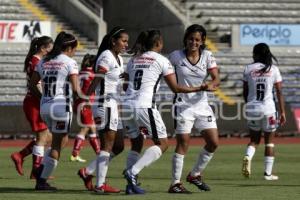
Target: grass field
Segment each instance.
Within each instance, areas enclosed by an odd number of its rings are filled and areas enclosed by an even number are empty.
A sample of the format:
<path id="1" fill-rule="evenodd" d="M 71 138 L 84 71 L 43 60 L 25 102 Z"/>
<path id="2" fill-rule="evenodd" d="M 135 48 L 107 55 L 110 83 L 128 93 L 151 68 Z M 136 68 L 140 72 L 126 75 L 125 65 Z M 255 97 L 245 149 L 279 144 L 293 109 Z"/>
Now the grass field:
<path id="1" fill-rule="evenodd" d="M 300 199 L 300 145 L 276 145 L 276 152 L 277 155 L 274 172 L 281 178 L 277 181 L 273 182 L 268 182 L 263 180 L 263 147 L 259 148 L 253 161 L 253 173 L 251 179 L 246 179 L 241 176 L 241 161 L 245 149 L 245 145 L 222 145 L 218 150 L 205 172 L 205 180 L 212 188 L 212 192 L 198 192 L 195 187 L 186 183 L 184 185 L 194 193 L 190 195 L 179 195 L 169 194 L 166 192 L 170 184 L 171 170 L 171 159 L 174 147 L 172 147 L 155 163 L 141 172 L 140 179 L 143 188 L 147 190 L 147 195 L 126 196 L 123 192 L 116 195 L 96 195 L 85 190 L 83 184 L 76 174 L 79 168 L 85 166 L 85 164 L 79 163 L 72 163 L 68 161 L 69 156 L 71 149 L 67 148 L 63 152 L 62 158 L 55 173 L 55 180 L 51 181 L 52 185 L 58 187 L 60 191 L 54 192 L 37 192 L 33 190 L 35 182 L 28 179 L 31 165 L 31 157 L 28 157 L 24 165 L 26 175 L 22 177 L 17 174 L 12 163 L 9 158 L 10 153 L 17 148 L 0 148 L 0 200 L 7 200 L 19 199 L 24 200 L 42 200 L 46 199 L 75 200 L 105 199 L 105 200 L 138 199 L 144 200 L 169 199 L 175 200 L 183 199 L 194 200 L 192 199 L 218 200 L 270 200 L 278 199 L 291 200 Z M 124 189 L 126 183 L 121 174 L 124 167 L 126 151 L 112 161 L 109 169 L 108 180 L 111 185 Z M 184 179 L 192 166 L 200 148 L 195 147 L 191 147 L 188 154 L 185 159 L 185 165 L 183 175 Z M 90 148 L 84 148 L 82 152 L 82 156 L 90 160 L 95 157 Z"/>

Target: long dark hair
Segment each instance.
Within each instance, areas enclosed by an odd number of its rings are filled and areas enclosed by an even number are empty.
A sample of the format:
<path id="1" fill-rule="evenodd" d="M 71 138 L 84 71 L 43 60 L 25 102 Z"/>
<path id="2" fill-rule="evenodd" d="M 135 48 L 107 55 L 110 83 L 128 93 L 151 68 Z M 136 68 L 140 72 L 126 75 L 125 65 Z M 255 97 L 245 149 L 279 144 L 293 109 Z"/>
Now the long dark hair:
<path id="1" fill-rule="evenodd" d="M 184 47 L 186 48 L 187 44 L 187 40 L 188 36 L 192 33 L 199 32 L 201 34 L 201 38 L 203 42 L 203 44 L 201 45 L 199 50 L 204 50 L 206 47 L 205 43 L 206 39 L 206 29 L 202 26 L 198 24 L 195 24 L 191 25 L 186 29 L 183 40 Z"/>
<path id="2" fill-rule="evenodd" d="M 52 38 L 47 36 L 43 36 L 39 37 L 33 38 L 30 44 L 30 47 L 25 59 L 24 66 L 24 67 L 23 71 L 26 72 L 29 66 L 29 64 L 31 60 L 33 55 L 37 54 L 41 49 L 42 47 L 46 47 L 53 42 Z"/>
<path id="3" fill-rule="evenodd" d="M 48 61 L 58 56 L 61 52 L 66 50 L 67 48 L 71 47 L 72 49 L 76 47 L 77 47 L 78 43 L 77 39 L 71 34 L 67 33 L 63 31 L 59 33 L 56 38 L 54 44 L 52 51 L 48 53 L 44 60 L 47 61 Z"/>
<path id="4" fill-rule="evenodd" d="M 274 59 L 277 63 L 278 62 L 276 57 L 271 53 L 269 46 L 265 43 L 257 43 L 253 48 L 253 59 L 255 63 L 258 62 L 259 62 L 265 65 L 260 71 L 261 73 L 262 74 L 270 71 Z"/>
<path id="5" fill-rule="evenodd" d="M 133 55 L 141 54 L 152 49 L 156 43 L 160 40 L 161 40 L 161 35 L 162 37 L 160 30 L 154 29 L 152 30 L 144 31 L 139 34 L 135 43 L 130 51 L 130 53 L 135 54 Z"/>
<path id="6" fill-rule="evenodd" d="M 127 31 L 123 28 L 119 26 L 115 26 L 110 32 L 104 36 L 100 45 L 98 49 L 98 51 L 96 55 L 94 66 L 96 66 L 96 63 L 98 58 L 101 54 L 103 52 L 108 49 L 111 49 L 112 47 L 112 43 L 113 39 L 116 40 L 120 38 L 123 33 L 126 33 L 127 35 Z"/>
<path id="7" fill-rule="evenodd" d="M 85 54 L 81 63 L 81 70 L 84 69 L 89 68 L 87 67 L 92 67 L 94 64 L 96 56 L 92 54 Z"/>

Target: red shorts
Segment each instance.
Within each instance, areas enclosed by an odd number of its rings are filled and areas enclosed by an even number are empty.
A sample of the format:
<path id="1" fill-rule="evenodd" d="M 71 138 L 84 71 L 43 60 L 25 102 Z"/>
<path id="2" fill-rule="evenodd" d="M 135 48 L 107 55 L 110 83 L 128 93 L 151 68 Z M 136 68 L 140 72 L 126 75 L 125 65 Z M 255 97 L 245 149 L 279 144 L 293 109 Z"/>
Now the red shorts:
<path id="1" fill-rule="evenodd" d="M 38 99 L 36 97 L 27 95 L 26 96 L 23 102 L 23 110 L 26 116 L 26 117 L 30 124 L 33 132 L 39 132 L 47 129 L 48 128 L 44 121 L 42 119 L 40 115 L 40 103 Z"/>
<path id="2" fill-rule="evenodd" d="M 74 106 L 74 112 L 77 113 L 78 109 L 82 109 L 80 111 L 80 123 L 78 124 L 89 125 L 94 125 L 94 122 L 92 110 L 90 106 L 84 106 L 79 108 L 79 106 L 81 103 L 85 103 L 86 102 L 80 99 L 79 99 L 75 101 Z"/>

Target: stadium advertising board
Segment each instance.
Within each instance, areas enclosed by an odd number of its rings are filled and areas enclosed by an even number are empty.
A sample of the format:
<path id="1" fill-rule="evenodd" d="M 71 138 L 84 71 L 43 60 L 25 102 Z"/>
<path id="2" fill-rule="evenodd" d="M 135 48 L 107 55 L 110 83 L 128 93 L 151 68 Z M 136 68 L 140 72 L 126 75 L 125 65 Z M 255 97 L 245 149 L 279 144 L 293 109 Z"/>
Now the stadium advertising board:
<path id="1" fill-rule="evenodd" d="M 296 46 L 300 46 L 300 25 L 278 24 L 241 24 L 240 27 L 240 45 L 254 45 L 258 43 L 262 42 L 266 43 L 271 46 L 285 46 L 289 45 Z"/>
<path id="2" fill-rule="evenodd" d="M 26 43 L 31 42 L 32 38 L 37 37 L 43 35 L 51 36 L 51 22 L 49 21 L 28 21 L 6 20 L 0 20 L 0 43 Z"/>

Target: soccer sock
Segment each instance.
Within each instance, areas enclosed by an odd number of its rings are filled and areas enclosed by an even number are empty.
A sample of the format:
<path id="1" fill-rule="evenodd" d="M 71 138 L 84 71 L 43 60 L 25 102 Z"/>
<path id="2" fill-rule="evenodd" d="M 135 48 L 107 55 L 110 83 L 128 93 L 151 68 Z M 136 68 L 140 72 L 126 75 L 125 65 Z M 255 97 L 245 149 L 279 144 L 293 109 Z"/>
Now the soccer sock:
<path id="1" fill-rule="evenodd" d="M 256 149 L 254 146 L 249 145 L 246 150 L 246 156 L 248 156 L 251 161 L 255 153 Z"/>
<path id="2" fill-rule="evenodd" d="M 89 175 L 93 174 L 96 169 L 97 162 L 97 158 L 95 159 L 91 162 L 90 163 L 86 168 L 86 173 Z"/>
<path id="3" fill-rule="evenodd" d="M 126 169 L 128 169 L 132 167 L 139 159 L 140 158 L 140 154 L 138 152 L 130 150 L 128 153 L 126 165 Z"/>
<path id="4" fill-rule="evenodd" d="M 98 154 L 100 153 L 100 142 L 98 138 L 96 133 L 91 134 L 89 136 L 89 140 L 90 144 L 97 155 Z"/>
<path id="5" fill-rule="evenodd" d="M 172 162 L 172 185 L 174 185 L 178 183 L 180 183 L 184 161 L 184 155 L 176 153 L 173 155 Z"/>
<path id="6" fill-rule="evenodd" d="M 160 158 L 162 154 L 162 152 L 160 148 L 158 146 L 154 145 L 155 146 L 152 146 L 146 150 L 141 158 L 132 166 L 131 170 L 134 175 L 137 175 L 143 168 L 148 166 Z"/>
<path id="7" fill-rule="evenodd" d="M 209 152 L 204 148 L 203 148 L 198 157 L 197 163 L 195 165 L 192 171 L 191 172 L 191 176 L 197 176 L 201 174 L 206 167 L 209 162 L 212 158 L 214 154 L 215 153 L 211 153 Z"/>
<path id="8" fill-rule="evenodd" d="M 44 158 L 42 162 L 43 164 L 45 159 L 45 158 L 50 156 L 51 151 L 51 147 L 48 147 L 46 151 L 44 151 Z"/>
<path id="9" fill-rule="evenodd" d="M 40 165 L 43 159 L 44 155 L 44 146 L 42 146 L 34 145 L 32 152 L 32 156 L 33 162 L 32 169 L 37 169 Z"/>
<path id="10" fill-rule="evenodd" d="M 73 148 L 72 153 L 72 154 L 74 157 L 78 156 L 83 145 L 84 144 L 85 136 L 81 135 L 78 134 L 75 139 Z"/>
<path id="11" fill-rule="evenodd" d="M 43 170 L 40 177 L 43 179 L 47 180 L 49 176 L 50 176 L 57 166 L 58 165 L 58 161 L 57 160 L 47 156 L 48 157 L 45 157 L 43 164 L 44 165 Z"/>
<path id="12" fill-rule="evenodd" d="M 31 154 L 32 154 L 33 146 L 37 143 L 35 142 L 37 141 L 33 140 L 28 144 L 20 151 L 19 152 L 20 154 L 23 159 L 27 156 Z"/>
<path id="13" fill-rule="evenodd" d="M 265 162 L 264 160 L 265 166 L 265 172 L 267 175 L 271 175 L 272 174 L 272 170 L 274 162 L 274 157 L 272 156 L 265 156 Z"/>
<path id="14" fill-rule="evenodd" d="M 110 153 L 105 151 L 100 151 L 100 153 L 97 158 L 96 173 L 96 186 L 98 187 L 102 186 L 105 181 L 106 176 L 108 169 L 108 165 L 109 161 Z"/>

